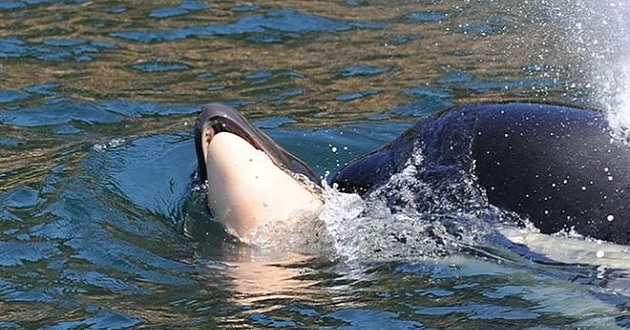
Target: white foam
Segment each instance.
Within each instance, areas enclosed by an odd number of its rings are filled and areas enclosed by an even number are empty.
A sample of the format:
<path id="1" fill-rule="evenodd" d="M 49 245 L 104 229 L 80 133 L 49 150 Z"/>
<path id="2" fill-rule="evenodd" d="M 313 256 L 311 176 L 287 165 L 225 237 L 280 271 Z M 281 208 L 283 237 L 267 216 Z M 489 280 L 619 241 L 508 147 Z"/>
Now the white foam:
<path id="1" fill-rule="evenodd" d="M 359 217 L 366 207 L 365 201 L 358 194 L 348 194 L 339 192 L 335 189 L 326 186 L 324 191 L 325 205 L 318 218 L 326 224 L 326 228 L 332 240 L 337 255 L 349 257 L 350 259 L 358 253 L 361 246 L 352 244 L 349 240 L 353 240 L 362 233 L 357 226 Z"/>
<path id="2" fill-rule="evenodd" d="M 107 150 L 107 149 L 116 148 L 126 143 L 126 140 L 122 138 L 115 138 L 111 140 L 103 143 L 93 145 L 93 150 L 97 152 L 103 152 Z"/>
<path id="3" fill-rule="evenodd" d="M 617 269 L 630 270 L 630 247 L 594 240 L 587 239 L 575 234 L 551 235 L 543 234 L 526 229 L 520 229 L 510 226 L 501 226 L 496 229 L 512 242 L 526 246 L 532 252 L 537 253 L 557 262 L 569 264 L 583 264 L 587 265 L 598 266 L 602 269 Z"/>
<path id="4" fill-rule="evenodd" d="M 466 176 L 464 172 L 454 174 L 452 185 L 443 185 L 441 181 L 434 184 L 433 179 L 425 183 L 422 178 L 425 174 L 425 161 L 421 146 L 417 145 L 401 171 L 392 175 L 388 180 L 363 199 L 357 195 L 340 193 L 334 189 L 325 189 L 325 207 L 319 218 L 324 223 L 333 241 L 338 257 L 350 261 L 373 261 L 414 260 L 432 258 L 457 251 L 461 244 L 471 244 L 479 237 L 488 232 L 485 226 L 484 212 L 495 212 L 492 208 L 485 207 L 477 208 L 480 204 L 474 201 L 479 197 L 483 197 L 478 190 L 469 187 L 476 186 L 474 181 Z M 460 200 L 449 200 L 449 195 L 466 190 L 466 205 L 462 205 Z"/>

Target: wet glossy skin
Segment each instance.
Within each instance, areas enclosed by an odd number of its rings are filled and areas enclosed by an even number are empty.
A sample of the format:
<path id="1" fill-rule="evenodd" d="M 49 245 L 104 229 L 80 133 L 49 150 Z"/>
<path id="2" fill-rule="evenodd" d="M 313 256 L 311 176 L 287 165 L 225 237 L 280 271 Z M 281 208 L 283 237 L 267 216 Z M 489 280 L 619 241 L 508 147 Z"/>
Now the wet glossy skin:
<path id="1" fill-rule="evenodd" d="M 333 180 L 342 190 L 368 194 L 401 169 L 414 151 L 414 144 L 421 143 L 423 147 L 423 166 L 438 173 L 444 169 L 469 171 L 475 174 L 479 185 L 484 188 L 490 203 L 530 219 L 541 232 L 548 233 L 572 229 L 583 235 L 623 244 L 630 243 L 629 200 L 626 193 L 630 188 L 630 146 L 612 138 L 605 115 L 596 111 L 542 104 L 508 103 L 471 105 L 456 107 L 419 123 L 390 144 L 351 163 L 339 172 Z M 420 178 L 428 181 L 435 180 L 438 176 Z"/>
<path id="2" fill-rule="evenodd" d="M 206 172 L 204 144 L 209 142 L 204 136 L 208 127 L 212 127 L 215 134 L 222 131 L 234 133 L 249 142 L 251 145 L 267 154 L 276 165 L 295 173 L 303 174 L 315 184 L 319 185 L 320 181 L 315 173 L 302 161 L 283 148 L 261 131 L 253 126 L 241 115 L 234 109 L 226 105 L 215 103 L 204 106 L 200 114 L 197 119 L 195 129 L 195 141 L 198 163 L 202 180 L 206 180 Z"/>
<path id="3" fill-rule="evenodd" d="M 281 221 L 290 222 L 305 217 L 316 217 L 323 203 L 315 189 L 315 174 L 301 161 L 279 146 L 263 133 L 251 125 L 233 109 L 222 105 L 212 104 L 205 107 L 197 122 L 195 136 L 201 177 L 207 181 L 207 197 L 208 207 L 213 216 L 232 233 L 244 240 L 256 229 L 270 221 Z M 299 173 L 304 179 L 296 178 Z"/>

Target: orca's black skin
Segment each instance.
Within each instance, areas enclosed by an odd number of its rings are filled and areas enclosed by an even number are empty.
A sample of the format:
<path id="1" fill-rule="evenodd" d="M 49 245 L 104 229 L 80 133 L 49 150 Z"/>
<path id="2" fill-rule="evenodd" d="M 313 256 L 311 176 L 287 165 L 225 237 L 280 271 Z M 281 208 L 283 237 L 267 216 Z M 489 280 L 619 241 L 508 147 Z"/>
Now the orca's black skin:
<path id="1" fill-rule="evenodd" d="M 215 103 L 202 106 L 202 110 L 197 119 L 194 132 L 196 151 L 199 169 L 200 178 L 202 182 L 207 180 L 206 161 L 203 153 L 202 144 L 204 142 L 206 129 L 210 127 L 215 135 L 221 132 L 228 132 L 236 135 L 247 141 L 254 147 L 266 153 L 275 165 L 286 170 L 304 175 L 317 185 L 322 185 L 316 174 L 311 170 L 309 166 L 276 143 L 268 136 L 257 128 L 253 126 L 241 115 L 234 109 L 226 105 Z"/>
<path id="2" fill-rule="evenodd" d="M 401 171 L 418 143 L 422 146 L 424 160 L 422 165 L 431 168 L 456 167 L 473 172 L 479 184 L 486 192 L 489 203 L 528 218 L 542 233 L 551 233 L 573 228 L 582 235 L 620 244 L 630 244 L 630 195 L 626 195 L 630 190 L 630 146 L 613 138 L 605 114 L 592 110 L 544 104 L 516 103 L 499 104 L 478 104 L 458 106 L 420 122 L 386 146 L 350 163 L 337 174 L 333 180 L 342 191 L 367 194 L 385 183 L 392 175 Z"/>

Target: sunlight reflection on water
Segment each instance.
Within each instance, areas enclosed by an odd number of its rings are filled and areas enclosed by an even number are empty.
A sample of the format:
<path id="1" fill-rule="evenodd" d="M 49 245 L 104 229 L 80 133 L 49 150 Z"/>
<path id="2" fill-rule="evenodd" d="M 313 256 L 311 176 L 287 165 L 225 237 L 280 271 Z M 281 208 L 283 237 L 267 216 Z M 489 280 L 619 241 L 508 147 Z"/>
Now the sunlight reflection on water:
<path id="1" fill-rule="evenodd" d="M 160 3 L 125 1 L 23 1 L 0 1 L 0 266 L 0 328 L 163 328 L 202 329 L 222 327 L 369 328 L 458 328 L 622 327 L 628 324 L 627 271 L 556 263 L 495 236 L 496 246 L 463 246 L 418 258 L 418 251 L 437 251 L 430 246 L 406 246 L 408 253 L 378 260 L 375 251 L 393 252 L 407 237 L 389 235 L 388 213 L 362 215 L 357 199 L 333 205 L 328 224 L 339 233 L 336 252 L 346 258 L 263 255 L 254 248 L 238 243 L 208 217 L 201 194 L 189 191 L 195 164 L 191 127 L 201 103 L 223 101 L 235 106 L 282 144 L 312 165 L 318 174 L 334 173 L 346 162 L 393 139 L 417 120 L 458 103 L 505 100 L 554 101 L 613 109 L 630 128 L 630 50 L 627 2 L 545 1 L 393 1 L 287 2 L 261 1 L 251 4 L 189 0 Z M 404 228 L 413 217 L 399 213 L 390 225 Z M 362 220 L 372 221 L 375 233 Z"/>

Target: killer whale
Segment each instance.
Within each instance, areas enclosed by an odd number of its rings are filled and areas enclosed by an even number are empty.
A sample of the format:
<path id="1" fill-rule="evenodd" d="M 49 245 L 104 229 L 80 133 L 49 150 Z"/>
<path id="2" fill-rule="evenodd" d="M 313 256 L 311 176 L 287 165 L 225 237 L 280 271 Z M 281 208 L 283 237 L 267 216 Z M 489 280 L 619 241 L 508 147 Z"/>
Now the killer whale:
<path id="1" fill-rule="evenodd" d="M 630 146 L 614 137 L 604 113 L 598 111 L 559 105 L 528 103 L 489 103 L 456 106 L 419 122 L 390 143 L 349 163 L 333 177 L 332 182 L 340 191 L 368 195 L 380 187 L 396 173 L 400 173 L 420 146 L 423 154 L 422 165 L 427 169 L 422 180 L 445 181 L 450 179 L 443 173 L 470 172 L 489 203 L 528 219 L 544 234 L 573 229 L 582 235 L 620 244 L 630 244 L 629 204 L 625 194 L 630 188 Z M 290 208 L 281 215 L 286 217 L 306 207 L 314 217 L 322 202 L 315 187 L 321 187 L 318 178 L 308 165 L 281 147 L 232 108 L 217 103 L 204 106 L 195 126 L 195 142 L 201 179 L 211 181 L 212 175 L 246 177 L 229 183 L 222 179 L 209 185 L 207 192 L 209 211 L 240 237 L 264 223 L 269 211 L 279 205 Z M 257 195 L 250 189 L 258 184 L 249 182 L 243 171 L 232 174 L 225 170 L 247 161 L 240 159 L 222 169 L 207 168 L 212 159 L 207 150 L 213 140 L 222 140 L 226 147 L 213 155 L 235 156 L 231 148 L 237 145 L 247 145 L 265 155 L 273 166 L 285 173 L 298 174 L 302 181 L 289 174 L 288 179 L 304 198 L 302 202 L 294 199 L 247 213 L 234 213 L 233 209 L 249 208 L 256 203 L 265 203 L 266 194 L 287 196 L 282 184 Z M 230 186 L 245 186 L 245 192 L 222 201 Z M 237 205 L 236 199 L 251 198 L 248 203 Z"/>
<path id="2" fill-rule="evenodd" d="M 284 221 L 289 223 L 303 217 L 315 217 L 322 206 L 322 200 L 318 189 L 321 183 L 314 172 L 302 161 L 276 143 L 264 133 L 252 125 L 233 108 L 220 104 L 209 104 L 204 106 L 195 124 L 194 134 L 200 181 L 207 183 L 206 192 L 207 207 L 216 220 L 224 225 L 227 230 L 242 240 L 247 241 L 253 232 L 270 221 Z"/>
<path id="3" fill-rule="evenodd" d="M 331 181 L 342 191 L 367 195 L 383 185 L 395 174 L 404 170 L 408 160 L 418 149 L 422 150 L 422 165 L 429 170 L 422 172 L 423 180 L 442 180 L 444 172 L 471 171 L 476 182 L 485 192 L 489 203 L 528 219 L 543 233 L 549 234 L 564 230 L 574 230 L 582 235 L 620 244 L 630 244 L 630 198 L 625 195 L 630 190 L 630 147 L 624 142 L 614 138 L 605 114 L 598 111 L 559 105 L 528 103 L 495 103 L 456 106 L 419 122 L 389 144 L 351 162 L 339 171 Z"/>

